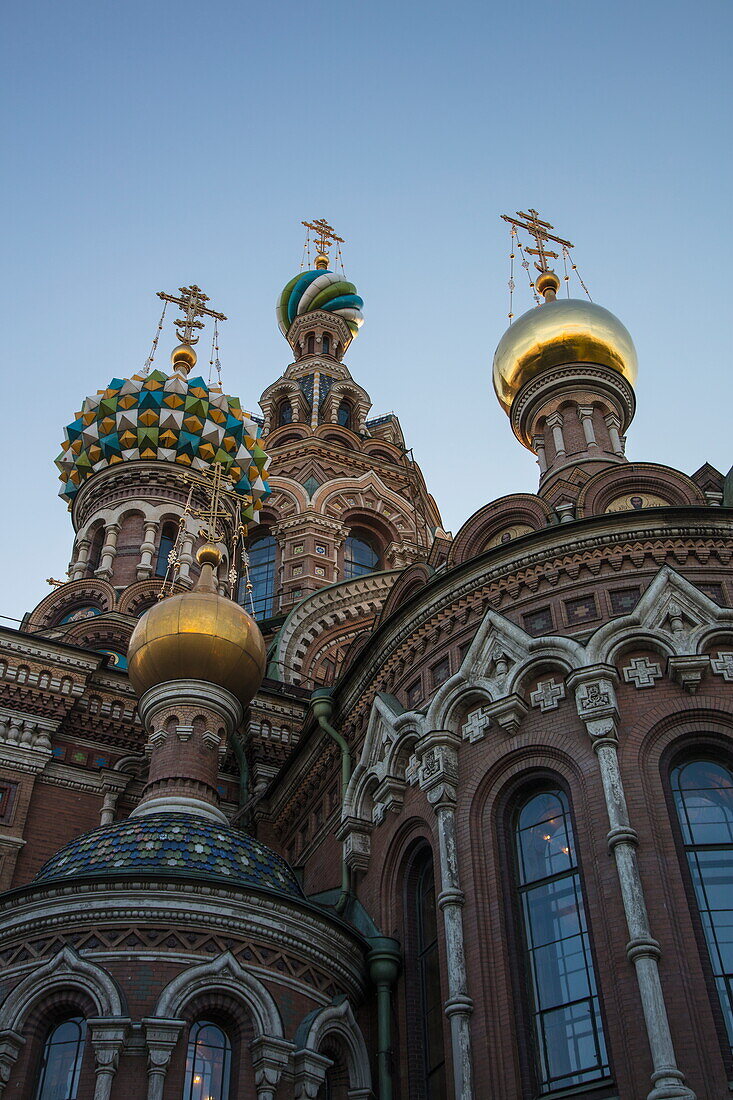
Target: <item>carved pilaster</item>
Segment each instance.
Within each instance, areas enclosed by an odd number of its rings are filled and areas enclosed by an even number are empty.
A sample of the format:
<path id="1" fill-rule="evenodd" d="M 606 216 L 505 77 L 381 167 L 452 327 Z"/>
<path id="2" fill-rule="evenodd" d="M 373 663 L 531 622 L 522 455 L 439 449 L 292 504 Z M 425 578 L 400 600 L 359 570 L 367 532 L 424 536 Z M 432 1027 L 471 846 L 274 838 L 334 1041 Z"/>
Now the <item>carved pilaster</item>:
<path id="1" fill-rule="evenodd" d="M 0 1097 L 5 1096 L 5 1088 L 8 1083 L 12 1069 L 26 1041 L 24 1037 L 12 1030 L 7 1029 L 0 1031 Z"/>
<path id="2" fill-rule="evenodd" d="M 173 1051 L 185 1024 L 184 1020 L 176 1020 L 156 1018 L 146 1018 L 142 1021 L 145 1031 L 145 1039 L 148 1051 L 148 1085 L 147 1100 L 163 1100 L 165 1080 Z"/>
<path id="3" fill-rule="evenodd" d="M 131 1021 L 127 1018 L 92 1018 L 87 1021 L 95 1060 L 95 1088 L 93 1100 L 109 1100 L 114 1079 L 118 1068 L 120 1053 L 124 1048 Z"/>
<path id="4" fill-rule="evenodd" d="M 255 1083 L 257 1091 L 257 1100 L 274 1100 L 277 1092 L 277 1086 L 284 1069 L 288 1066 L 294 1047 L 292 1043 L 266 1035 L 262 1035 L 255 1039 L 250 1045 L 252 1060 L 255 1076 Z"/>

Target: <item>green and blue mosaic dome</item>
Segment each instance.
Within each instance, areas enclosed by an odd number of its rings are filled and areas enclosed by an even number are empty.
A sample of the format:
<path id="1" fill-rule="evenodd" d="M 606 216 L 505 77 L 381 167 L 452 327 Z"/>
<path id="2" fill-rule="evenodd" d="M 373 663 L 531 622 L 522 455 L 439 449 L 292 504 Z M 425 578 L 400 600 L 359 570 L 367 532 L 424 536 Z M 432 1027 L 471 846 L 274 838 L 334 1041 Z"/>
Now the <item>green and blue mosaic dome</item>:
<path id="1" fill-rule="evenodd" d="M 163 460 L 201 470 L 216 462 L 222 463 L 242 498 L 244 522 L 252 521 L 269 491 L 266 476 L 269 459 L 261 444 L 261 429 L 248 413 L 243 411 L 238 399 L 224 394 L 216 387 L 208 386 L 201 377 L 184 378 L 179 374 L 168 375 L 156 370 L 147 375 L 138 374 L 129 379 L 113 378 L 106 389 L 87 397 L 72 423 L 66 426 L 62 452 L 56 460 L 62 482 L 61 497 L 71 503 L 86 479 L 99 470 L 130 460 Z"/>
<path id="2" fill-rule="evenodd" d="M 362 313 L 363 299 L 358 295 L 354 284 L 345 280 L 344 276 L 321 269 L 302 272 L 289 281 L 282 291 L 276 306 L 276 315 L 281 332 L 286 336 L 296 317 L 315 310 L 330 312 L 343 318 L 355 337 L 364 319 Z"/>
<path id="3" fill-rule="evenodd" d="M 98 828 L 73 840 L 47 861 L 36 876 L 34 882 L 48 882 L 94 876 L 111 877 L 133 873 L 159 878 L 169 876 L 219 880 L 240 886 L 273 891 L 302 899 L 303 893 L 292 870 L 283 858 L 255 839 L 230 827 L 201 819 L 189 814 L 165 813 L 133 818 Z"/>

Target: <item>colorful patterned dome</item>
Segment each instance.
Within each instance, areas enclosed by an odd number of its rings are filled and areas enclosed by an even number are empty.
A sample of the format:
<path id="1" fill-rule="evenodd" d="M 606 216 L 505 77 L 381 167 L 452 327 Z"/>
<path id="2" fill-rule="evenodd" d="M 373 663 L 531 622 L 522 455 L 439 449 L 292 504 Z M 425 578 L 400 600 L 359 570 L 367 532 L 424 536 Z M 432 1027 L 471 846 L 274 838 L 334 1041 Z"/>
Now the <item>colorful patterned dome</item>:
<path id="1" fill-rule="evenodd" d="M 214 879 L 303 898 L 302 891 L 293 872 L 284 859 L 252 837 L 227 826 L 207 821 L 188 814 L 165 813 L 133 818 L 98 828 L 73 840 L 47 861 L 33 881 L 44 882 L 94 876 L 107 877 L 134 872 L 145 876 L 164 877 L 168 875 L 198 879 Z"/>
<path id="2" fill-rule="evenodd" d="M 243 412 L 239 400 L 208 386 L 201 377 L 185 378 L 178 374 L 167 375 L 156 370 L 146 376 L 138 374 L 129 379 L 113 378 L 106 389 L 86 398 L 74 421 L 66 427 L 62 452 L 56 460 L 63 486 L 59 494 L 70 503 L 88 476 L 104 468 L 130 460 L 165 460 L 200 470 L 220 461 L 236 480 L 235 490 L 242 495 L 244 522 L 251 521 L 269 492 L 266 476 L 269 459 L 260 443 L 261 429 L 248 413 Z"/>
<path id="3" fill-rule="evenodd" d="M 322 310 L 336 314 L 344 320 L 354 336 L 363 322 L 363 299 L 357 294 L 355 285 L 334 272 L 318 269 L 300 273 L 288 282 L 278 299 L 276 310 L 278 324 L 283 335 L 287 336 L 289 329 L 296 317 L 315 310 Z"/>

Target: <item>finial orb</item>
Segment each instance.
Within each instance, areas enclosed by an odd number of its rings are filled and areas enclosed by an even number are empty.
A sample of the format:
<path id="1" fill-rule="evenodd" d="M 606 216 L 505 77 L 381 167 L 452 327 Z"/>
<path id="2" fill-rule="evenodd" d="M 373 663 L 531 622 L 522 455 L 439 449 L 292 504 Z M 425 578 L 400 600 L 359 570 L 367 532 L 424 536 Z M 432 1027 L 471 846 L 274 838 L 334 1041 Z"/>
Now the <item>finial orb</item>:
<path id="1" fill-rule="evenodd" d="M 605 366 L 617 371 L 633 386 L 637 375 L 637 355 L 631 336 L 621 321 L 605 308 L 589 301 L 574 299 L 556 299 L 547 301 L 523 314 L 505 332 L 496 349 L 493 362 L 493 383 L 500 404 L 508 414 L 514 401 L 525 383 L 547 369 L 578 364 L 589 364 Z"/>
<path id="2" fill-rule="evenodd" d="M 316 257 L 314 266 L 318 270 L 327 270 L 329 265 L 329 261 L 327 256 L 323 253 L 319 253 Z"/>
<path id="3" fill-rule="evenodd" d="M 175 348 L 171 354 L 171 361 L 174 369 L 179 366 L 185 366 L 186 371 L 193 369 L 197 362 L 197 354 L 194 348 L 186 344 L 180 344 Z"/>
<path id="4" fill-rule="evenodd" d="M 211 543 L 206 543 L 198 549 L 196 556 L 199 565 L 210 564 L 215 568 L 219 565 L 222 560 L 222 555 L 218 547 Z"/>
<path id="5" fill-rule="evenodd" d="M 535 281 L 535 288 L 538 294 L 544 296 L 551 292 L 556 295 L 560 287 L 560 280 L 556 273 L 548 270 L 540 273 Z"/>

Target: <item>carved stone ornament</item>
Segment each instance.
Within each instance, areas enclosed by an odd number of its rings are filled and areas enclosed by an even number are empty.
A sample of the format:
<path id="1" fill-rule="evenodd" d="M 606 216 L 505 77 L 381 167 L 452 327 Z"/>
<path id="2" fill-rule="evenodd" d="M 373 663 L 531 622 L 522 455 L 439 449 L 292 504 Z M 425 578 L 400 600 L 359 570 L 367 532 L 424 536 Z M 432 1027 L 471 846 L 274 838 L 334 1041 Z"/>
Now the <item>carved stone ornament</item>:
<path id="1" fill-rule="evenodd" d="M 409 783 L 418 785 L 427 795 L 429 802 L 434 805 L 442 801 L 454 802 L 456 798 L 456 787 L 458 776 L 458 764 L 457 751 L 460 741 L 456 735 L 448 731 L 433 731 L 417 742 L 406 773 Z"/>
<path id="2" fill-rule="evenodd" d="M 637 689 L 653 687 L 656 681 L 662 678 L 662 671 L 659 663 L 651 661 L 646 657 L 638 657 L 632 659 L 629 665 L 623 668 L 623 676 L 625 681 L 634 685 Z"/>
<path id="3" fill-rule="evenodd" d="M 675 656 L 668 659 L 668 670 L 670 678 L 677 683 L 688 693 L 694 694 L 698 691 L 704 675 L 710 666 L 710 658 L 706 655 L 691 655 L 687 656 Z"/>

